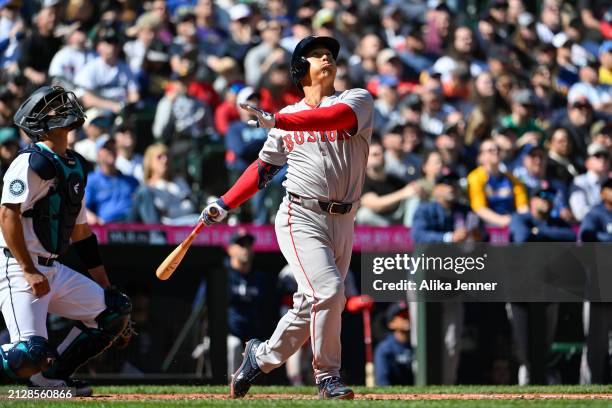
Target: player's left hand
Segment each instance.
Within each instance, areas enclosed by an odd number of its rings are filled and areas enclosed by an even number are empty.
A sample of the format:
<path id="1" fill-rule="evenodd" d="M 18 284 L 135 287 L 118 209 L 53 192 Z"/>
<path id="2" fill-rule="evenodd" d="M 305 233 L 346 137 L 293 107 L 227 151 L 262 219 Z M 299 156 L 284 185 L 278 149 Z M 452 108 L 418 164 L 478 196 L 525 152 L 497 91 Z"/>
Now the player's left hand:
<path id="1" fill-rule="evenodd" d="M 254 106 L 249 104 L 241 103 L 240 107 L 245 110 L 256 116 L 258 120 L 249 120 L 248 123 L 251 126 L 265 128 L 274 128 L 275 124 L 275 118 L 273 114 L 264 111 Z"/>
<path id="2" fill-rule="evenodd" d="M 36 270 L 31 272 L 27 271 L 24 271 L 24 276 L 26 280 L 31 288 L 35 297 L 39 298 L 47 294 L 50 290 L 49 283 L 46 276 L 37 270 Z"/>

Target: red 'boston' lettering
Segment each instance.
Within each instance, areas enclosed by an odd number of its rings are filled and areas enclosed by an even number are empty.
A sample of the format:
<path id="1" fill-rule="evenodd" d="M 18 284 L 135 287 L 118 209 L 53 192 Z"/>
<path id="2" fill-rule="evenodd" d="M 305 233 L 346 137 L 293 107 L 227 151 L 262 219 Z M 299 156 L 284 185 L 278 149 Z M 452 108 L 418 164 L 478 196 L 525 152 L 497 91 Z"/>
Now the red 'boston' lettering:
<path id="1" fill-rule="evenodd" d="M 322 142 L 326 142 L 327 140 L 327 133 L 324 131 L 320 131 L 322 132 L 319 132 L 321 139 Z"/>
<path id="2" fill-rule="evenodd" d="M 306 132 L 308 133 L 308 137 L 307 142 L 312 143 L 316 142 L 316 138 L 312 132 Z"/>
<path id="3" fill-rule="evenodd" d="M 328 133 L 328 138 L 330 142 L 332 142 L 336 141 L 338 132 L 335 130 L 333 130 Z"/>
<path id="4" fill-rule="evenodd" d="M 304 135 L 303 131 L 295 131 L 294 134 L 294 138 L 296 144 L 301 145 L 304 143 Z"/>
<path id="5" fill-rule="evenodd" d="M 290 153 L 293 150 L 294 146 L 294 144 L 291 137 L 293 135 L 289 134 L 286 134 L 283 138 L 285 145 L 285 146 Z"/>

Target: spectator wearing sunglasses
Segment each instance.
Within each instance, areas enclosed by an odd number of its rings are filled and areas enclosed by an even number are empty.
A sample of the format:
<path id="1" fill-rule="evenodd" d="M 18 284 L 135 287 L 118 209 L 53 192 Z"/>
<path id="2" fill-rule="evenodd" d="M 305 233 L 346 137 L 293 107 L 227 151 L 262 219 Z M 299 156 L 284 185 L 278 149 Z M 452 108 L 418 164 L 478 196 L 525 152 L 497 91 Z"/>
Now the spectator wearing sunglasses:
<path id="1" fill-rule="evenodd" d="M 587 172 L 575 178 L 571 187 L 569 200 L 572 211 L 577 220 L 581 221 L 592 208 L 601 202 L 601 196 L 600 194 L 602 182 L 609 176 L 610 166 L 610 154 L 608 149 L 601 145 L 593 142 L 588 148 L 588 156 L 585 163 Z"/>

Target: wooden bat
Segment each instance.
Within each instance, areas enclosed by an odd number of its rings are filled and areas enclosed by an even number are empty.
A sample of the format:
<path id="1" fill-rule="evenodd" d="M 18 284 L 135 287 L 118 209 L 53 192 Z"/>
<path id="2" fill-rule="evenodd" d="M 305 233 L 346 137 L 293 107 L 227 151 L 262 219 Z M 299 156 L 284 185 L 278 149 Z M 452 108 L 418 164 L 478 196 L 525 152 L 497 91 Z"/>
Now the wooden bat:
<path id="1" fill-rule="evenodd" d="M 187 252 L 196 236 L 201 232 L 205 225 L 203 221 L 200 221 L 185 240 L 178 245 L 164 260 L 159 266 L 156 271 L 156 275 L 158 279 L 163 280 L 169 279 L 177 268 Z M 215 217 L 218 213 L 218 210 L 213 206 L 209 211 L 209 216 Z"/>

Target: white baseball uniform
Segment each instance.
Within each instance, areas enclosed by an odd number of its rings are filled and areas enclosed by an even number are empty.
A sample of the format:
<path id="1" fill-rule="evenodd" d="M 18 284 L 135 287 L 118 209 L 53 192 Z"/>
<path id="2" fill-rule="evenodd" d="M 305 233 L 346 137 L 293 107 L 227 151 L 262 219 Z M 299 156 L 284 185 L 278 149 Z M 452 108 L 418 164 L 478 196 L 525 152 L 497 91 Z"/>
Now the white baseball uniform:
<path id="1" fill-rule="evenodd" d="M 47 313 L 50 312 L 69 319 L 82 321 L 87 327 L 98 327 L 95 318 L 106 308 L 103 289 L 92 280 L 56 261 L 49 267 L 39 264 L 38 258 L 54 258 L 58 255 L 50 253 L 44 249 L 33 230 L 32 218 L 22 216 L 23 232 L 26 245 L 36 268 L 47 277 L 51 291 L 38 299 L 34 296 L 21 268 L 15 258 L 6 256 L 4 250 L 7 246 L 4 235 L 0 232 L 0 306 L 9 331 L 12 344 L 27 340 L 34 335 L 48 338 L 46 324 Z M 21 212 L 31 209 L 37 201 L 44 197 L 55 184 L 56 180 L 42 180 L 29 166 L 28 161 L 31 153 L 23 153 L 18 156 L 10 166 L 5 175 L 1 203 L 20 204 Z M 84 200 L 76 224 L 86 223 Z M 57 351 L 62 352 L 62 344 Z"/>
<path id="2" fill-rule="evenodd" d="M 300 197 L 299 202 L 285 198 L 278 211 L 275 222 L 277 238 L 282 252 L 288 262 L 299 288 L 293 297 L 293 308 L 282 317 L 270 339 L 260 345 L 256 353 L 257 361 L 263 372 L 268 372 L 284 363 L 311 335 L 313 351 L 313 366 L 317 383 L 330 376 L 338 376 L 341 365 L 341 315 L 345 304 L 344 281 L 349 267 L 352 249 L 355 215 L 361 195 L 373 125 L 373 101 L 371 95 L 364 89 L 353 89 L 324 98 L 318 107 L 327 107 L 341 103 L 348 105 L 357 116 L 357 129 L 351 134 L 345 130 L 323 131 L 285 131 L 272 128 L 259 155 L 260 160 L 278 166 L 288 165 L 287 178 L 284 185 L 288 192 Z M 332 215 L 321 210 L 317 201 L 351 203 L 353 207 L 349 213 Z M 282 109 L 281 114 L 313 109 L 303 101 Z"/>

